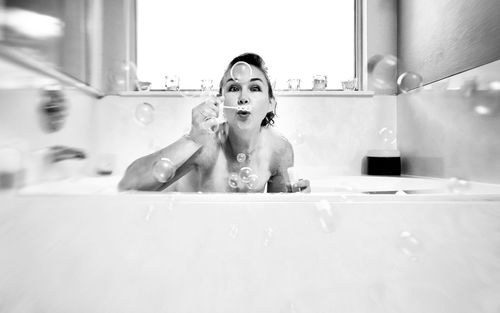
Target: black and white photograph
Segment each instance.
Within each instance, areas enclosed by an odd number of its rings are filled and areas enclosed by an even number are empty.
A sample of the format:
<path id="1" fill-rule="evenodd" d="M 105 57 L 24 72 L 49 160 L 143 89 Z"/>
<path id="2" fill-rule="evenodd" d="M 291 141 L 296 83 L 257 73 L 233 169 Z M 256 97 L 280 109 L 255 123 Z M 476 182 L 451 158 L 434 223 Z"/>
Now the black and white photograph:
<path id="1" fill-rule="evenodd" d="M 0 313 L 486 313 L 500 313 L 500 0 L 248 0 L 0 0 Z"/>

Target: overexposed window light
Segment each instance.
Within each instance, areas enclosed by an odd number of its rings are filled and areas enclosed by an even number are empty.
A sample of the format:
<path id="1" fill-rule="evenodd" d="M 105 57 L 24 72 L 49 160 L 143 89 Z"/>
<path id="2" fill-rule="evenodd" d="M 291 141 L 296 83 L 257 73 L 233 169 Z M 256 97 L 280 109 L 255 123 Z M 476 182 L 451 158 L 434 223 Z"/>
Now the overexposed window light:
<path id="1" fill-rule="evenodd" d="M 276 81 L 276 89 L 286 89 L 288 79 L 300 79 L 300 89 L 311 89 L 314 75 L 326 75 L 328 80 L 328 89 L 341 89 L 341 81 L 353 79 L 355 58 L 354 0 L 315 0 L 301 1 L 293 0 L 285 2 L 254 0 L 249 2 L 226 0 L 199 1 L 195 0 L 169 1 L 137 0 L 137 64 L 139 80 L 152 82 L 151 89 L 164 89 L 166 75 L 174 75 L 180 78 L 179 84 L 181 89 L 200 89 L 202 79 L 212 79 L 216 87 L 229 61 L 234 57 L 245 52 L 253 52 L 262 56 L 268 67 L 271 78 Z"/>
<path id="2" fill-rule="evenodd" d="M 64 23 L 57 18 L 32 11 L 16 8 L 6 8 L 0 20 L 0 26 L 2 26 L 21 35 L 31 38 L 40 39 L 47 39 L 56 37 L 60 37 L 63 35 Z"/>

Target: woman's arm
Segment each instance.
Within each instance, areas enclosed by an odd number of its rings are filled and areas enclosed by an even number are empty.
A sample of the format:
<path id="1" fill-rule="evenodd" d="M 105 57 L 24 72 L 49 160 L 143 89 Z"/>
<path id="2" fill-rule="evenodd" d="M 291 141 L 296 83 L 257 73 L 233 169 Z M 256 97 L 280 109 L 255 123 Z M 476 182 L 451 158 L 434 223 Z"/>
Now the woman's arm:
<path id="1" fill-rule="evenodd" d="M 293 148 L 289 141 L 285 138 L 280 135 L 277 139 L 275 146 L 279 148 L 274 151 L 273 155 L 271 176 L 267 184 L 267 193 L 289 192 L 290 180 L 287 169 L 293 167 L 294 163 L 294 157 Z"/>
<path id="2" fill-rule="evenodd" d="M 309 192 L 311 191 L 309 179 L 300 179 L 297 181 L 292 181 L 295 177 L 290 177 L 289 169 L 293 168 L 294 164 L 294 153 L 293 148 L 289 141 L 285 138 L 281 136 L 282 143 L 280 148 L 275 155 L 275 162 L 274 162 L 276 170 L 271 173 L 273 173 L 268 182 L 267 187 L 267 192 L 271 193 L 286 192 Z"/>
<path id="3" fill-rule="evenodd" d="M 119 190 L 133 190 L 152 191 L 161 190 L 167 187 L 191 170 L 196 164 L 196 157 L 201 151 L 202 145 L 189 138 L 189 136 L 184 136 L 175 142 L 163 149 L 146 156 L 140 158 L 134 161 L 127 169 L 124 176 L 118 186 Z M 153 173 L 154 164 L 163 158 L 170 160 L 175 172 L 174 176 L 165 182 L 158 181 Z"/>
<path id="4" fill-rule="evenodd" d="M 207 160 L 212 159 L 217 150 L 217 144 L 216 135 L 213 129 L 219 124 L 215 118 L 218 113 L 218 100 L 213 97 L 200 104 L 192 110 L 192 126 L 189 135 L 184 136 L 168 146 L 156 152 L 138 159 L 133 162 L 127 169 L 124 176 L 118 186 L 119 190 L 134 190 L 155 191 L 164 189 L 183 176 L 198 165 L 207 166 Z M 153 172 L 154 164 L 164 159 L 168 171 L 174 171 L 173 175 L 165 178 L 167 181 L 159 181 L 155 176 Z"/>

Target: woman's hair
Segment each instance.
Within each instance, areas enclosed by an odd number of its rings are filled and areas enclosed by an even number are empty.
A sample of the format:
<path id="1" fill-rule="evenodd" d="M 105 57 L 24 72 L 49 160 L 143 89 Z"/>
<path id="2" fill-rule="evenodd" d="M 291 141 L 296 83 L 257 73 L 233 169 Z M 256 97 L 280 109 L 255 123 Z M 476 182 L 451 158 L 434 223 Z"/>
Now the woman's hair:
<path id="1" fill-rule="evenodd" d="M 268 71 L 264 61 L 260 56 L 254 53 L 244 53 L 234 58 L 229 64 L 225 72 L 225 73 L 231 70 L 232 66 L 238 62 L 242 61 L 254 66 L 258 68 L 263 72 L 267 82 L 268 88 L 268 95 L 270 100 L 274 100 L 274 96 L 273 91 L 268 74 Z M 262 126 L 274 125 L 274 121 L 275 113 L 271 111 L 267 113 L 261 123 L 261 127 Z M 219 94 L 222 94 L 222 85 L 223 81 L 221 79 L 219 90 Z"/>

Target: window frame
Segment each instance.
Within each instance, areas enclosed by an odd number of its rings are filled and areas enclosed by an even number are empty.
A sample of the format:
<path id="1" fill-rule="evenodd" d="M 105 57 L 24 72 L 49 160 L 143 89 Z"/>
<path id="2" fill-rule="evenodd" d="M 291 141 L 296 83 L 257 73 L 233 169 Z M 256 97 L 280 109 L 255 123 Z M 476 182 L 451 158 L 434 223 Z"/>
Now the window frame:
<path id="1" fill-rule="evenodd" d="M 366 28 L 367 22 L 366 18 L 367 14 L 366 9 L 367 7 L 366 0 L 354 0 L 354 76 L 358 81 L 358 87 L 357 91 L 367 91 L 368 79 L 366 64 L 367 64 L 367 49 L 366 38 L 367 32 Z M 135 52 L 132 57 L 128 56 L 128 59 L 137 64 L 137 13 L 135 12 L 137 7 L 137 0 L 126 0 L 132 2 L 130 7 L 132 10 L 128 12 L 130 20 L 134 22 L 133 29 L 134 36 L 132 36 L 133 41 L 132 48 L 130 42 L 128 42 L 129 49 L 127 51 L 131 50 Z M 312 90 L 306 89 L 294 90 L 294 93 L 299 92 L 309 92 Z M 193 89 L 197 91 L 202 89 Z M 336 90 L 328 90 L 332 92 Z M 132 30 L 128 29 L 129 33 Z"/>

